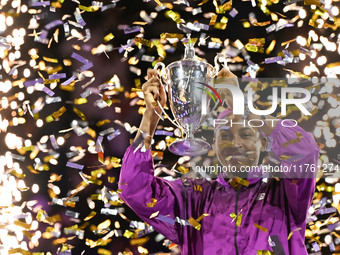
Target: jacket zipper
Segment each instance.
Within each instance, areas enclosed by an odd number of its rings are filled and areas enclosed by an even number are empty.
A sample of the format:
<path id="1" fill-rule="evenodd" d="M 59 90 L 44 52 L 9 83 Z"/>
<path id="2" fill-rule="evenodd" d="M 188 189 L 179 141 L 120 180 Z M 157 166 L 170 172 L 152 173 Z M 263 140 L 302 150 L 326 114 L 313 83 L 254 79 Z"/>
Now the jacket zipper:
<path id="1" fill-rule="evenodd" d="M 236 196 L 235 211 L 236 218 L 235 223 L 235 227 L 234 242 L 235 247 L 236 255 L 239 255 L 237 243 L 237 218 L 238 214 L 237 211 L 239 195 L 239 190 L 236 191 Z"/>

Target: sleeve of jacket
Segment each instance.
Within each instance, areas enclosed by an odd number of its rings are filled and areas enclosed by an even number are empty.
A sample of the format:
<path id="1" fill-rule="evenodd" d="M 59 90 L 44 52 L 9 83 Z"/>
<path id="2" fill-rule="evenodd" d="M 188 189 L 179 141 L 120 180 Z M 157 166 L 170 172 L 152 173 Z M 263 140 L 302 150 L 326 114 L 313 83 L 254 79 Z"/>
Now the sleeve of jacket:
<path id="1" fill-rule="evenodd" d="M 287 200 L 296 221 L 301 223 L 305 221 L 308 209 L 311 204 L 315 189 L 316 177 L 318 169 L 317 165 L 318 163 L 320 149 L 311 133 L 307 132 L 293 122 L 288 120 L 280 120 L 270 136 L 272 140 L 272 150 L 277 157 L 281 162 L 283 175 L 281 180 L 284 184 L 285 191 Z"/>
<path id="2" fill-rule="evenodd" d="M 121 190 L 120 198 L 142 219 L 149 224 L 153 226 L 155 230 L 162 234 L 171 241 L 178 244 L 179 243 L 182 230 L 180 224 L 173 221 L 178 217 L 180 218 L 185 210 L 183 200 L 183 185 L 181 181 L 168 181 L 154 176 L 154 168 L 152 154 L 150 149 L 143 152 L 131 145 L 127 150 L 124 156 L 120 175 L 119 186 Z M 147 204 L 150 203 L 152 198 L 157 200 L 156 205 L 152 207 L 148 207 Z M 150 219 L 151 214 L 159 212 L 157 216 Z"/>

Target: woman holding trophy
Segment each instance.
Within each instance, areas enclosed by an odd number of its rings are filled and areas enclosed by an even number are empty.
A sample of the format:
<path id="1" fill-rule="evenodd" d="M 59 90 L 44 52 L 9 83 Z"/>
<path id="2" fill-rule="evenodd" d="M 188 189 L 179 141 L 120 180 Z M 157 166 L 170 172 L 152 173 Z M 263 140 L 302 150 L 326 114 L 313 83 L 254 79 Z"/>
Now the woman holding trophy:
<path id="1" fill-rule="evenodd" d="M 271 174 L 258 177 L 252 173 L 240 175 L 227 172 L 215 181 L 185 178 L 169 181 L 154 176 L 154 168 L 151 150 L 151 142 L 161 113 L 167 97 L 164 88 L 160 82 L 158 71 L 149 69 L 147 74 L 148 80 L 142 86 L 146 108 L 135 141 L 127 150 L 124 157 L 120 176 L 119 187 L 122 191 L 120 197 L 129 206 L 146 222 L 154 227 L 154 229 L 179 246 L 183 255 L 254 255 L 265 254 L 308 255 L 304 243 L 307 213 L 313 199 L 316 171 L 308 172 L 304 166 L 317 164 L 319 149 L 312 135 L 298 126 L 286 128 L 279 124 L 282 120 L 272 121 L 273 125 L 264 125 L 260 127 L 244 127 L 240 125 L 229 126 L 222 122 L 215 126 L 213 148 L 221 166 L 233 166 L 239 169 L 244 165 L 260 167 L 260 154 L 271 149 L 283 166 L 302 166 L 303 171 L 283 173 L 280 178 L 271 178 Z M 259 119 L 249 112 L 246 116 L 232 115 L 232 96 L 227 90 L 219 92 L 230 109 L 220 113 L 218 119 L 239 122 L 243 119 Z M 228 84 L 238 86 L 237 77 L 224 67 L 218 74 L 218 77 L 225 77 L 232 81 Z M 266 116 L 266 121 L 275 117 Z M 303 152 L 303 157 L 296 157 Z"/>

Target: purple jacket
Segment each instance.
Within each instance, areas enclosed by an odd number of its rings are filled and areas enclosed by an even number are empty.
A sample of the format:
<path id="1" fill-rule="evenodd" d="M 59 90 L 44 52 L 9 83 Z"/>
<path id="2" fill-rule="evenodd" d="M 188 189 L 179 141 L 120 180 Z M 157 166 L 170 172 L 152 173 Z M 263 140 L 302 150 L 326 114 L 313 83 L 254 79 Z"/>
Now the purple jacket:
<path id="1" fill-rule="evenodd" d="M 291 173 L 285 173 L 286 177 L 278 180 L 271 178 L 248 178 L 249 186 L 242 186 L 238 191 L 233 188 L 226 179 L 220 178 L 216 181 L 210 181 L 203 179 L 180 179 L 173 181 L 169 181 L 153 176 L 154 169 L 151 151 L 141 152 L 139 148 L 134 154 L 135 147 L 130 146 L 125 154 L 121 171 L 119 188 L 123 191 L 120 195 L 121 199 L 139 215 L 144 221 L 153 226 L 155 230 L 162 234 L 180 247 L 182 254 L 197 255 L 247 255 L 272 254 L 264 251 L 276 252 L 274 254 L 299 255 L 308 255 L 304 244 L 307 212 L 311 204 L 315 188 L 316 169 L 312 171 L 304 164 L 318 164 L 319 149 L 312 135 L 298 126 L 294 127 L 283 127 L 280 120 L 270 136 L 273 140 L 272 149 L 278 159 L 282 156 L 291 156 L 291 159 L 281 160 L 281 165 L 291 167 Z M 192 217 L 197 220 L 202 214 L 210 214 L 199 221 L 201 229 L 197 230 L 186 221 Z M 303 136 L 299 142 L 291 143 L 287 147 L 285 143 L 297 138 L 297 131 Z M 154 207 L 146 207 L 153 197 L 157 202 Z M 149 219 L 151 215 L 159 210 L 158 216 Z M 309 176 L 302 176 L 306 169 Z M 288 235 L 293 233 L 288 241 Z M 236 220 L 235 215 L 240 215 Z"/>

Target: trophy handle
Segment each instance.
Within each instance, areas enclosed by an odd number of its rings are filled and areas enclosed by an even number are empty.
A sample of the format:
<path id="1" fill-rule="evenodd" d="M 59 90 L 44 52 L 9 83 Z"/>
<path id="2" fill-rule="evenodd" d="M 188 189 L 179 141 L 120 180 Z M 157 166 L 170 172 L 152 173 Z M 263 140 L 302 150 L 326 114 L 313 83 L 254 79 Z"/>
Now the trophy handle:
<path id="1" fill-rule="evenodd" d="M 166 85 L 163 81 L 164 77 L 166 77 L 166 73 L 165 72 L 166 68 L 164 63 L 163 62 L 159 62 L 155 64 L 154 69 L 156 70 L 160 69 L 158 68 L 161 67 L 160 72 L 159 71 L 160 78 L 159 80 L 162 86 L 167 90 L 167 86 Z"/>
<path id="2" fill-rule="evenodd" d="M 168 93 L 168 88 L 166 84 L 166 83 L 163 82 L 164 77 L 166 77 L 166 72 L 165 74 L 166 69 L 165 65 L 163 62 L 159 62 L 155 64 L 154 69 L 157 70 L 158 70 L 159 67 L 161 67 L 160 73 L 160 77 L 158 79 L 160 83 L 166 90 Z M 178 128 L 182 129 L 182 128 L 179 124 L 176 119 L 172 120 L 169 115 L 165 112 L 164 108 L 162 107 L 161 106 L 160 102 L 157 100 L 158 105 L 162 111 L 163 114 L 167 117 L 170 122 Z M 163 116 L 159 115 L 155 110 L 155 112 L 160 118 L 160 119 L 164 121 L 164 120 Z"/>
<path id="3" fill-rule="evenodd" d="M 227 58 L 225 54 L 221 53 L 220 53 L 216 55 L 214 59 L 215 66 L 214 69 L 215 73 L 214 73 L 213 77 L 217 75 L 220 70 L 220 66 L 219 64 L 220 58 L 223 58 L 223 63 L 224 65 L 222 66 L 228 69 Z"/>

